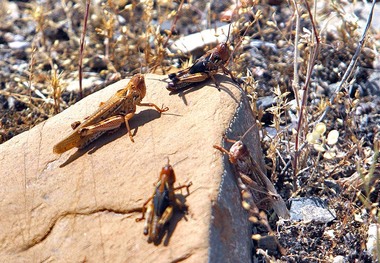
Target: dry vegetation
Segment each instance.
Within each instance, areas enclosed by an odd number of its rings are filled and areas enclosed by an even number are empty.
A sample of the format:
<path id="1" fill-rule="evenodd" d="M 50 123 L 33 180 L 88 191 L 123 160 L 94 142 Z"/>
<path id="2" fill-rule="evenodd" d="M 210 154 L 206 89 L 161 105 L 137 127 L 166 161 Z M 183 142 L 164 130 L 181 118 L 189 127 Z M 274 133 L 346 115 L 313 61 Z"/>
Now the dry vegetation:
<path id="1" fill-rule="evenodd" d="M 379 154 L 380 92 L 367 78 L 379 68 L 379 31 L 369 30 L 363 47 L 358 54 L 356 62 L 351 69 L 349 65 L 358 47 L 367 17 L 359 21 L 355 15 L 345 11 L 348 7 L 361 4 L 326 0 L 315 5 L 311 0 L 309 11 L 304 1 L 276 1 L 279 5 L 244 1 L 238 6 L 222 1 L 162 1 L 110 1 L 91 1 L 86 31 L 83 59 L 83 82 L 89 78 L 93 84 L 83 91 L 85 96 L 119 79 L 137 72 L 151 72 L 165 74 L 185 65 L 191 54 L 173 54 L 169 48 L 171 41 L 183 36 L 219 25 L 221 17 L 233 20 L 232 41 L 234 52 L 228 67 L 238 76 L 245 80 L 244 87 L 252 101 L 253 108 L 262 124 L 263 145 L 270 175 L 284 198 L 304 196 L 317 196 L 328 200 L 337 213 L 337 219 L 327 224 L 309 224 L 285 222 L 278 228 L 280 242 L 287 252 L 280 259 L 285 262 L 328 262 L 338 255 L 344 255 L 348 261 L 372 262 L 365 245 L 369 223 L 378 223 L 380 217 L 379 204 L 380 176 Z M 78 85 L 80 48 L 86 5 L 85 1 L 54 1 L 46 0 L 32 3 L 21 1 L 1 1 L 0 15 L 3 19 L 0 28 L 0 144 L 65 109 L 80 99 L 78 91 L 67 90 L 68 86 Z M 269 96 L 271 102 L 265 111 L 257 105 L 258 98 Z M 23 48 L 13 48 L 17 44 Z M 347 71 L 347 80 L 343 79 Z"/>

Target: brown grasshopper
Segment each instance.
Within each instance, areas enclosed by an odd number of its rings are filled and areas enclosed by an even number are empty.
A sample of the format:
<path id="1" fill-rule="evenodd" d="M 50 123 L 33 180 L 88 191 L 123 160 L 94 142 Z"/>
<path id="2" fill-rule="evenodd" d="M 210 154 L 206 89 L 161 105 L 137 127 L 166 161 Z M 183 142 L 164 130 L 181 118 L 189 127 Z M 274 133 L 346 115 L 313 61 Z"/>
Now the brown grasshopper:
<path id="1" fill-rule="evenodd" d="M 239 186 L 244 194 L 252 199 L 254 203 L 252 206 L 267 210 L 273 208 L 277 215 L 285 219 L 289 219 L 290 215 L 285 203 L 281 196 L 277 192 L 272 183 L 260 168 L 255 160 L 251 156 L 247 146 L 242 141 L 245 135 L 251 130 L 252 126 L 243 136 L 239 141 L 226 139 L 229 142 L 233 143 L 229 151 L 220 146 L 214 145 L 213 147 L 226 154 L 229 156 L 229 161 L 234 165 L 237 172 Z M 243 194 L 243 199 L 245 198 Z"/>
<path id="2" fill-rule="evenodd" d="M 175 197 L 175 191 L 183 188 L 187 188 L 187 194 L 189 194 L 189 188 L 192 184 L 191 182 L 184 186 L 174 187 L 174 184 L 176 179 L 174 171 L 168 160 L 168 162 L 162 169 L 159 178 L 158 182 L 155 184 L 155 188 L 152 196 L 143 204 L 142 211 L 142 217 L 135 220 L 140 221 L 146 218 L 144 229 L 144 235 L 148 235 L 148 242 L 158 242 L 159 237 L 162 229 L 165 224 L 169 222 L 169 221 L 173 215 L 173 209 L 175 208 L 180 210 L 184 210 L 185 206 L 179 199 Z"/>
<path id="3" fill-rule="evenodd" d="M 238 82 L 229 70 L 225 66 L 228 61 L 230 57 L 230 53 L 228 41 L 230 33 L 230 27 L 228 33 L 226 42 L 221 43 L 211 50 L 195 61 L 193 65 L 187 68 L 176 73 L 169 74 L 168 76 L 170 80 L 168 84 L 167 89 L 171 91 L 177 91 L 194 83 L 202 82 L 209 78 L 211 78 L 219 90 L 219 85 L 215 79 L 214 76 L 218 71 L 221 68 L 224 74 L 229 74 L 233 80 L 237 83 Z"/>
<path id="4" fill-rule="evenodd" d="M 146 88 L 144 78 L 144 76 L 140 74 L 136 74 L 131 79 L 127 86 L 123 89 L 118 90 L 108 101 L 101 103 L 99 109 L 89 116 L 81 123 L 79 121 L 72 123 L 73 132 L 53 147 L 53 152 L 59 154 L 64 152 L 74 147 L 81 149 L 99 137 L 107 131 L 114 130 L 120 127 L 122 123 L 126 124 L 131 141 L 134 142 L 128 120 L 129 121 L 134 115 L 136 110 L 136 106 L 144 106 L 153 107 L 160 113 L 167 111 L 168 107 L 160 108 L 156 105 L 152 103 L 141 103 L 141 100 L 146 96 Z"/>

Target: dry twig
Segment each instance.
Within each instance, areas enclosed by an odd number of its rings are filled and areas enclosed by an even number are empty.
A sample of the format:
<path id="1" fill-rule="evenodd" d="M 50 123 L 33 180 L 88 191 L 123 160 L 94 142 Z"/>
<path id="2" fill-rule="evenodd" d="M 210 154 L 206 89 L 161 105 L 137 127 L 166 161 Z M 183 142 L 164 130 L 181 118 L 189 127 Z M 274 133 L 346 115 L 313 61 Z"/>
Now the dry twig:
<path id="1" fill-rule="evenodd" d="M 80 42 L 80 48 L 79 67 L 79 80 L 80 94 L 80 98 L 83 98 L 82 77 L 83 79 L 83 66 L 82 68 L 83 58 L 84 54 L 83 54 L 85 38 L 85 33 L 86 35 L 88 16 L 89 14 L 90 0 L 87 0 L 86 3 L 86 8 L 84 22 L 83 29 Z"/>

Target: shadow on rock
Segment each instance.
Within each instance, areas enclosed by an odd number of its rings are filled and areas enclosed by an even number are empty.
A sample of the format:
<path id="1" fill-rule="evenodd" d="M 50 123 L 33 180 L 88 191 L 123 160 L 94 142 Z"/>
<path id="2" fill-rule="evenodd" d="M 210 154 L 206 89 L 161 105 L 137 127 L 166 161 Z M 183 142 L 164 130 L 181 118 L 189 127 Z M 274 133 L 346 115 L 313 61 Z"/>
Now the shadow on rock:
<path id="1" fill-rule="evenodd" d="M 107 132 L 99 138 L 84 148 L 83 149 L 79 149 L 73 154 L 63 163 L 59 166 L 60 168 L 64 167 L 77 159 L 83 155 L 88 151 L 88 154 L 92 154 L 105 145 L 123 136 L 128 136 L 128 132 L 124 124 L 122 128 Z M 161 114 L 155 110 L 151 109 L 147 109 L 140 112 L 133 117 L 129 122 L 134 139 L 136 140 L 135 136 L 138 131 L 138 127 L 142 126 L 156 119 L 161 117 Z"/>
<path id="2" fill-rule="evenodd" d="M 175 209 L 172 217 L 169 221 L 163 228 L 160 233 L 157 239 L 153 242 L 155 246 L 161 245 L 162 241 L 164 246 L 169 246 L 169 243 L 170 239 L 174 232 L 179 222 L 183 219 L 187 221 L 188 207 L 185 203 L 186 201 L 186 197 L 189 195 L 176 194 L 176 199 L 179 199 L 180 201 L 184 206 L 182 210 Z"/>

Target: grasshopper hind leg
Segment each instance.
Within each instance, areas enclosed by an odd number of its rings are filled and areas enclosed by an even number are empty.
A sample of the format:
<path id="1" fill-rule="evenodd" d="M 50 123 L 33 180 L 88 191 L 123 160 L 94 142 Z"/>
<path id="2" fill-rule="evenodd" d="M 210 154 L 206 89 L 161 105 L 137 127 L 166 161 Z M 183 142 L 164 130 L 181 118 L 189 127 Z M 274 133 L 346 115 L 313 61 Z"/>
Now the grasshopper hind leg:
<path id="1" fill-rule="evenodd" d="M 144 225 L 144 229 L 143 231 L 144 235 L 148 235 L 150 236 L 152 222 L 153 220 L 153 204 L 150 202 L 145 213 L 146 220 Z"/>

